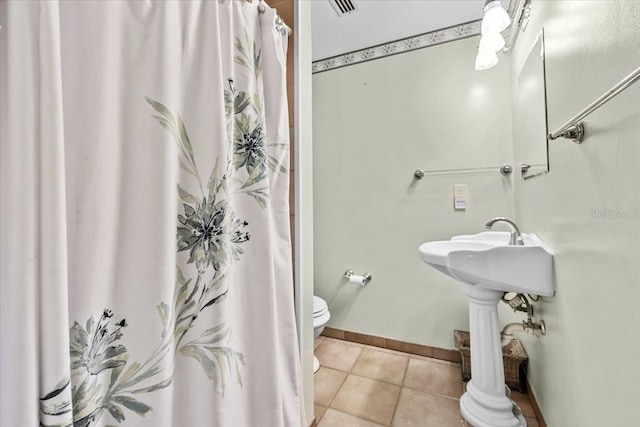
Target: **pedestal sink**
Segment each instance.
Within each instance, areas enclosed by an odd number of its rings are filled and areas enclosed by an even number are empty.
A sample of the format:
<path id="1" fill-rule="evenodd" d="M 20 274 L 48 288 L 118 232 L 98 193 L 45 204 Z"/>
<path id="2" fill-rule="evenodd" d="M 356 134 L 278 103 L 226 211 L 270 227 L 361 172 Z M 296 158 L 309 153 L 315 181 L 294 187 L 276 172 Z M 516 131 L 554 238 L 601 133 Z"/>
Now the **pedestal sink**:
<path id="1" fill-rule="evenodd" d="M 461 397 L 460 407 L 463 417 L 475 427 L 523 427 L 527 424 L 523 417 L 514 415 L 512 402 L 506 395 L 497 305 L 504 292 L 515 292 L 545 296 L 554 296 L 553 269 L 553 256 L 536 234 L 521 234 L 522 245 L 510 245 L 511 232 L 490 231 L 471 235 L 456 236 L 447 241 L 435 241 L 422 244 L 419 248 L 420 259 L 445 274 L 461 282 L 463 291 L 469 300 L 471 371 L 472 379 L 468 382 L 465 394 Z"/>

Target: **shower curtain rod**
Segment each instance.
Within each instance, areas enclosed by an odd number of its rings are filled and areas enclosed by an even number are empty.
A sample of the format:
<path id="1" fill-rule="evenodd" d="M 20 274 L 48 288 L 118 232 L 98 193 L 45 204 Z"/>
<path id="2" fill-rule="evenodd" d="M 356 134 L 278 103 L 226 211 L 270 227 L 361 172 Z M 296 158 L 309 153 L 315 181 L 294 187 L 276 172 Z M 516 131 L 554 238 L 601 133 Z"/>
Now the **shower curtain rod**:
<path id="1" fill-rule="evenodd" d="M 550 133 L 547 137 L 552 141 L 560 137 L 571 139 L 578 144 L 582 142 L 584 138 L 584 126 L 580 121 L 639 80 L 640 80 L 640 67 L 639 67 L 613 87 L 585 108 L 554 132 Z"/>

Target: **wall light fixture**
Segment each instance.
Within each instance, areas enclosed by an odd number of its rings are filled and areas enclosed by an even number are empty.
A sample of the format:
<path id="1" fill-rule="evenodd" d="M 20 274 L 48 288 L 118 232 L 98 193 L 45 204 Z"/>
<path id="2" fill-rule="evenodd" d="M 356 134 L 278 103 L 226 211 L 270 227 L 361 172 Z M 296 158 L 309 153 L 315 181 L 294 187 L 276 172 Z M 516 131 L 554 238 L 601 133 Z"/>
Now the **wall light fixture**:
<path id="1" fill-rule="evenodd" d="M 475 70 L 486 70 L 496 65 L 499 61 L 497 53 L 502 50 L 506 55 L 514 44 L 518 29 L 524 29 L 528 20 L 531 0 L 518 0 L 517 6 L 513 9 L 514 13 L 513 24 L 510 31 L 508 41 L 505 40 L 501 33 L 509 27 L 511 23 L 511 19 L 499 0 L 486 0 L 484 8 L 484 15 L 481 26 L 481 37 L 475 62 Z"/>

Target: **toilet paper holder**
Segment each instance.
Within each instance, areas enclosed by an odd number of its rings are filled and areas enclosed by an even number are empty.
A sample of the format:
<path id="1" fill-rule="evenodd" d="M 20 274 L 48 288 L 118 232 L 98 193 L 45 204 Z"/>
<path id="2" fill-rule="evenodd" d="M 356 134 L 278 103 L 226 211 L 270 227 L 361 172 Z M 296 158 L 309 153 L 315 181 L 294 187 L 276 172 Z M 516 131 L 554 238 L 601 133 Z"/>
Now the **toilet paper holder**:
<path id="1" fill-rule="evenodd" d="M 372 275 L 368 272 L 364 272 L 362 276 L 356 275 L 354 274 L 353 270 L 346 270 L 343 277 L 350 281 L 348 282 L 360 284 L 362 286 L 364 286 L 370 282 L 372 278 Z"/>

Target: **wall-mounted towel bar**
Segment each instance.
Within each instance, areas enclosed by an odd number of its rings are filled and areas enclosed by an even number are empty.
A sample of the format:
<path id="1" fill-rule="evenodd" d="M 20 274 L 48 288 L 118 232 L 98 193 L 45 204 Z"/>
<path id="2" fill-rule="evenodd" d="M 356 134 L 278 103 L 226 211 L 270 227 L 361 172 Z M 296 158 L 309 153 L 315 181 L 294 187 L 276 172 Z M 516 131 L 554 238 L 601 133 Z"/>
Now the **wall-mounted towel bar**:
<path id="1" fill-rule="evenodd" d="M 554 140 L 560 137 L 570 139 L 579 144 L 584 140 L 584 126 L 580 121 L 597 109 L 626 89 L 634 83 L 640 80 L 640 67 L 639 67 L 613 87 L 589 105 L 568 121 L 557 130 L 548 135 L 549 139 Z"/>
<path id="2" fill-rule="evenodd" d="M 416 179 L 421 179 L 427 175 L 439 175 L 462 174 L 470 174 L 488 172 L 495 172 L 497 169 L 501 174 L 506 176 L 510 174 L 514 170 L 510 164 L 503 164 L 502 166 L 496 167 L 472 168 L 436 170 L 432 170 L 428 171 L 419 169 L 414 171 L 413 176 Z"/>

